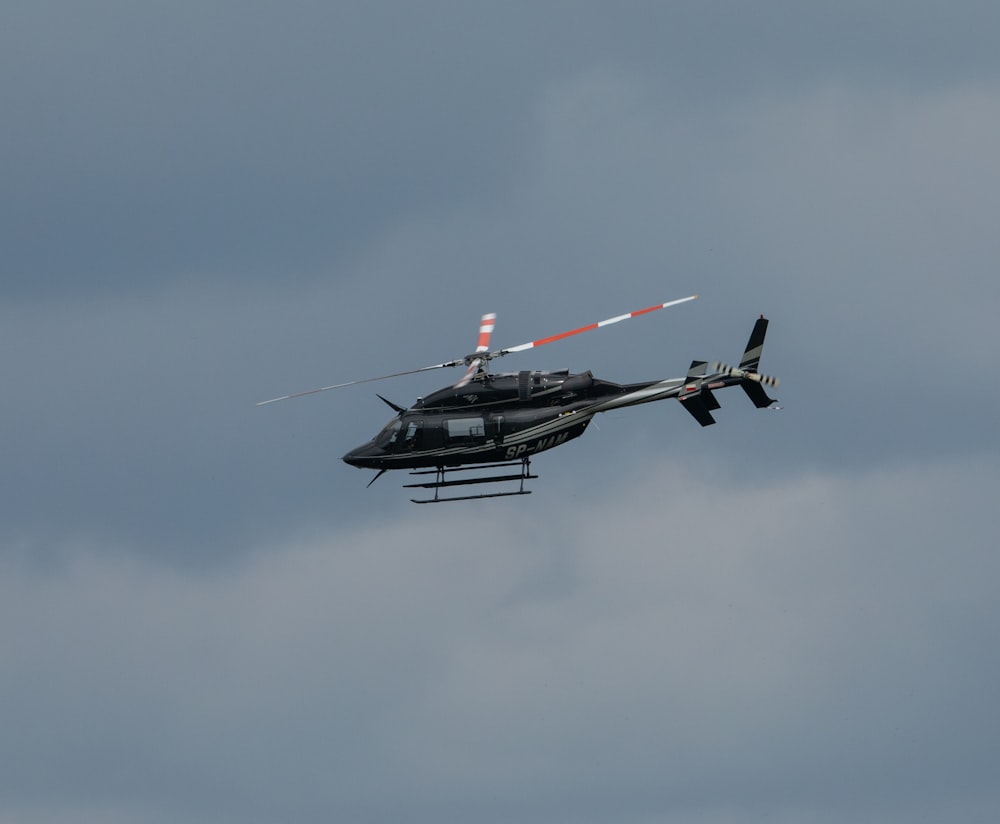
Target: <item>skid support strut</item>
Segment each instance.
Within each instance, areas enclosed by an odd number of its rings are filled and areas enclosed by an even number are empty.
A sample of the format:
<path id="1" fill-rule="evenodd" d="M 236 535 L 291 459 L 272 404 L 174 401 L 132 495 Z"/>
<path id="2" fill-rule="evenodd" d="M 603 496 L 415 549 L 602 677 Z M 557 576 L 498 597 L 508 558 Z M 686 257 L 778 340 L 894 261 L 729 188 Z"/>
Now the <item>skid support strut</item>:
<path id="1" fill-rule="evenodd" d="M 514 462 L 453 468 L 439 467 L 433 470 L 420 470 L 411 472 L 410 475 L 435 475 L 435 480 L 409 484 L 405 484 L 403 488 L 413 488 L 434 489 L 434 497 L 421 499 L 411 498 L 414 503 L 422 504 L 524 495 L 532 493 L 524 488 L 524 481 L 539 477 L 530 473 L 530 458 L 526 457 Z M 490 483 L 511 483 L 518 482 L 518 488 L 514 490 L 457 496 L 441 497 L 440 490 L 456 487 Z M 447 475 L 466 471 L 489 470 L 512 466 L 520 466 L 520 472 L 498 475 L 480 476 L 449 479 Z"/>

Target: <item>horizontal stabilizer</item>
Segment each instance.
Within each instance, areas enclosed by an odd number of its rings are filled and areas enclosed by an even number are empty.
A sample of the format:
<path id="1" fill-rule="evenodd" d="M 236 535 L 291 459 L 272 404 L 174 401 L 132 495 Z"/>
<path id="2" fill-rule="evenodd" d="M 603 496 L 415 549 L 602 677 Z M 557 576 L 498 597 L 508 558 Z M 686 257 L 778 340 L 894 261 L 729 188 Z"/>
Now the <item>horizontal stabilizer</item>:
<path id="1" fill-rule="evenodd" d="M 710 390 L 704 390 L 680 398 L 682 406 L 704 427 L 717 423 L 710 411 L 720 408 L 720 404 Z"/>

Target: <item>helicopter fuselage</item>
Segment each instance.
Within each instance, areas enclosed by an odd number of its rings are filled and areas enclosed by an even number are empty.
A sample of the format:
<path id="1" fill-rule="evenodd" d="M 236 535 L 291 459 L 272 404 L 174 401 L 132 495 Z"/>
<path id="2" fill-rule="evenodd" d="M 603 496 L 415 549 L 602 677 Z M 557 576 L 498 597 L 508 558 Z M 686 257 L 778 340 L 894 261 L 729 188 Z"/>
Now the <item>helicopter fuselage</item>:
<path id="1" fill-rule="evenodd" d="M 570 374 L 569 369 L 492 374 L 487 369 L 493 359 L 524 351 L 694 299 L 695 295 L 614 317 L 553 336 L 494 351 L 488 349 L 496 318 L 495 314 L 482 315 L 476 352 L 464 357 L 429 366 L 328 386 L 258 402 L 263 405 L 358 384 L 460 365 L 467 369 L 460 380 L 404 408 L 382 398 L 397 414 L 373 438 L 342 457 L 351 466 L 378 470 L 368 486 L 389 470 L 405 470 L 421 479 L 403 486 L 434 491 L 431 497 L 410 499 L 419 504 L 531 494 L 524 482 L 538 478 L 530 469 L 531 457 L 581 436 L 597 413 L 673 398 L 703 427 L 716 423 L 712 413 L 721 408 L 714 391 L 739 385 L 757 408 L 779 408 L 763 387 L 778 386 L 778 379 L 758 372 L 768 321 L 762 314 L 756 322 L 737 368 L 718 362 L 692 360 L 686 376 L 624 385 L 596 379 L 590 371 Z M 517 486 L 477 494 L 446 494 L 482 484 Z"/>
<path id="2" fill-rule="evenodd" d="M 597 379 L 589 372 L 571 374 L 566 369 L 552 372 L 530 371 L 496 375 L 482 374 L 462 387 L 449 386 L 421 399 L 408 409 L 402 410 L 370 441 L 343 455 L 343 460 L 352 466 L 382 470 L 430 467 L 454 467 L 466 464 L 486 464 L 523 459 L 561 445 L 583 434 L 595 414 L 611 409 L 677 396 L 684 390 L 684 378 L 625 385 Z"/>

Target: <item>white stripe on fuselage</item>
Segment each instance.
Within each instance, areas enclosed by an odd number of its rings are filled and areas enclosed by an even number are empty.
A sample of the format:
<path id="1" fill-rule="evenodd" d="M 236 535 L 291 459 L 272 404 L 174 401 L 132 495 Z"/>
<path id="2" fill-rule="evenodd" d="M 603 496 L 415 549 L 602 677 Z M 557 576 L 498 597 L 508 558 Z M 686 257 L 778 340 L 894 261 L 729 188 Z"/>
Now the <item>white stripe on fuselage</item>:
<path id="1" fill-rule="evenodd" d="M 622 395 L 602 399 L 591 405 L 561 413 L 555 417 L 541 422 L 535 425 L 504 436 L 500 445 L 492 441 L 476 446 L 465 445 L 412 452 L 398 456 L 408 461 L 415 457 L 428 458 L 446 458 L 459 455 L 468 456 L 491 452 L 500 447 L 504 448 L 528 446 L 543 439 L 550 438 L 581 424 L 587 423 L 598 413 L 629 406 L 661 400 L 676 396 L 686 381 L 682 378 L 664 380 Z M 538 452 L 564 442 L 554 439 L 540 449 L 524 450 L 524 452 Z"/>

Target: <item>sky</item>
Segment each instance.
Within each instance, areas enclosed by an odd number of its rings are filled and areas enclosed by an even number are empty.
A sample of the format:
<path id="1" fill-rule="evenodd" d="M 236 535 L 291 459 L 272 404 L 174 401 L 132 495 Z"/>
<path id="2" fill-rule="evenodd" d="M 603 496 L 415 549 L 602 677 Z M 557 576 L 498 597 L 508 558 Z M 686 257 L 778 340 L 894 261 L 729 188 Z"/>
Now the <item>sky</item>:
<path id="1" fill-rule="evenodd" d="M 996 491 L 1000 482 L 1000 392 L 992 374 L 997 334 L 1000 189 L 1000 9 L 994 3 L 580 2 L 43 2 L 8 1 L 0 11 L 0 457 L 0 823 L 329 821 L 682 823 L 996 821 L 1000 813 L 1000 676 Z M 497 312 L 496 345 L 510 346 L 696 292 L 701 299 L 502 361 L 503 370 L 569 368 L 621 383 L 683 375 L 692 359 L 736 361 L 759 314 L 771 319 L 761 370 L 779 377 L 782 411 L 757 411 L 741 393 L 719 393 L 718 425 L 703 429 L 671 401 L 600 415 L 583 438 L 537 457 L 531 496 L 434 507 L 413 507 L 400 478 L 348 468 L 339 457 L 372 436 L 391 415 L 374 391 L 404 405 L 449 383 L 452 372 L 428 373 L 257 408 L 265 398 L 458 358 L 474 346 L 480 315 Z"/>

